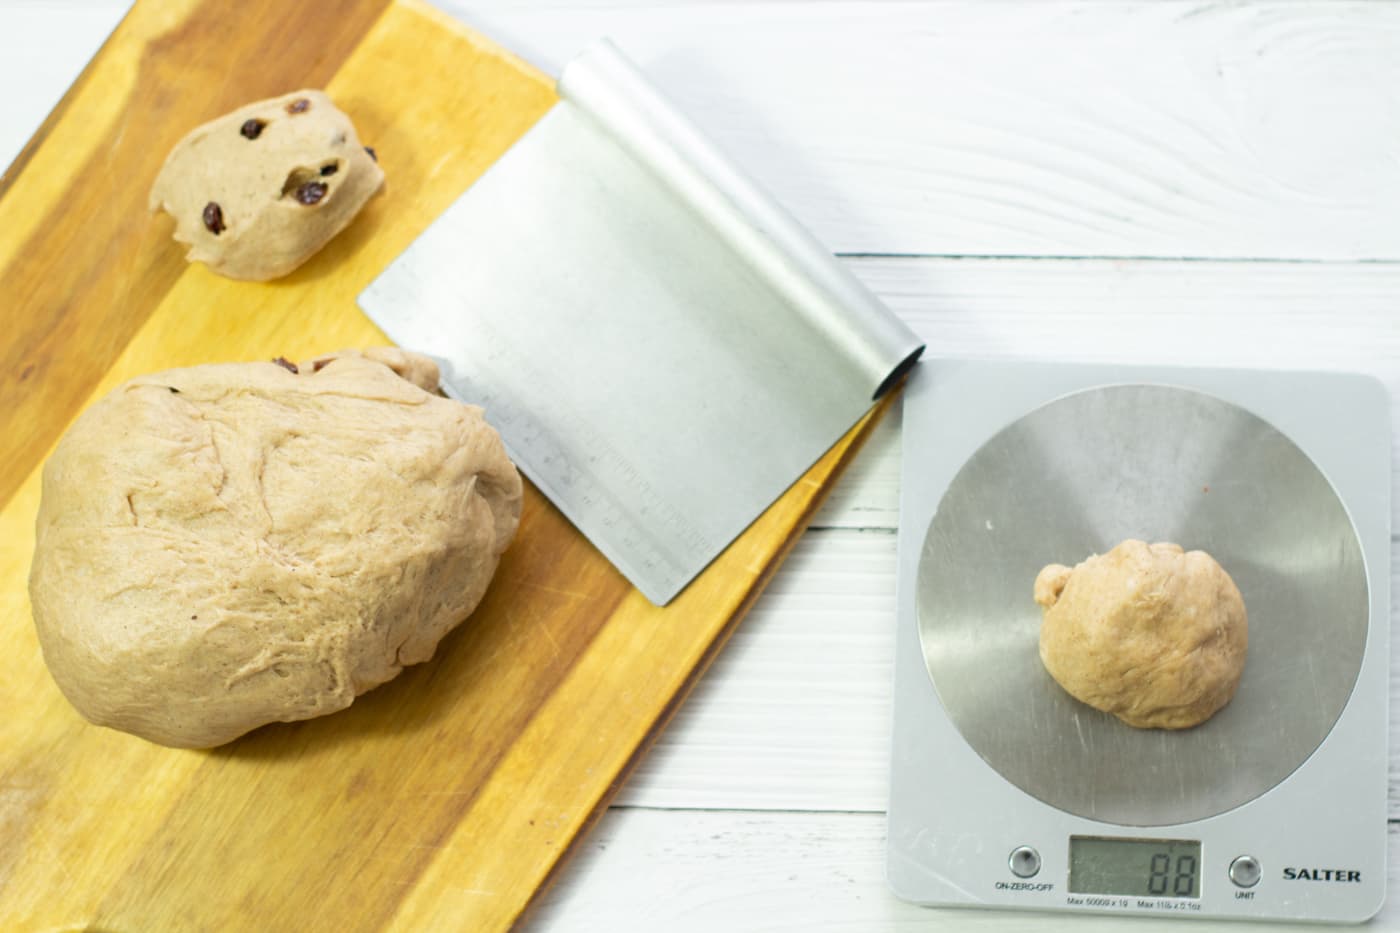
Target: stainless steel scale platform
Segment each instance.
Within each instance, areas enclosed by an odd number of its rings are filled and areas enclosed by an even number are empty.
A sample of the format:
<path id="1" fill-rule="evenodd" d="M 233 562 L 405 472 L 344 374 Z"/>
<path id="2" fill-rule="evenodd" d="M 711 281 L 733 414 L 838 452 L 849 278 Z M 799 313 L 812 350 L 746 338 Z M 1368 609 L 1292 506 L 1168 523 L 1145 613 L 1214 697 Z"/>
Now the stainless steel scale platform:
<path id="1" fill-rule="evenodd" d="M 1339 374 L 983 362 L 932 361 L 913 376 L 905 393 L 894 738 L 888 853 L 889 879 L 898 895 L 922 904 L 1281 920 L 1361 921 L 1377 912 L 1385 894 L 1390 575 L 1390 418 L 1385 388 L 1368 377 Z M 1131 537 L 1207 550 L 1233 575 L 1249 611 L 1250 641 L 1245 673 L 1233 702 L 1201 727 L 1177 732 L 1134 729 L 1069 697 L 1045 672 L 1038 658 L 1039 609 L 1030 596 L 1037 571 L 1047 563 L 1073 564 Z"/>

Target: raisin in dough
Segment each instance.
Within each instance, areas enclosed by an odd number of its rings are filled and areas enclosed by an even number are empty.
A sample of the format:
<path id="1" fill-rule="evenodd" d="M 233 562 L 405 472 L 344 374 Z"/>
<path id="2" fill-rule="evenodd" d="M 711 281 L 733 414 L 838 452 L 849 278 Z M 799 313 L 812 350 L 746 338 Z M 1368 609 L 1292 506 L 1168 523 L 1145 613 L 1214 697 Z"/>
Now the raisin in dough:
<path id="1" fill-rule="evenodd" d="M 1185 552 L 1176 544 L 1126 540 L 1104 555 L 1095 555 L 1072 569 L 1057 564 L 1044 567 L 1034 583 L 1034 598 L 1043 608 L 1039 653 L 1046 670 L 1070 695 L 1137 728 L 1185 729 L 1204 722 L 1231 701 L 1244 669 L 1248 638 L 1246 606 L 1234 582 L 1211 556 L 1201 551 Z"/>
<path id="2" fill-rule="evenodd" d="M 149 198 L 152 211 L 163 209 L 175 218 L 174 239 L 189 246 L 188 260 L 205 262 L 213 271 L 234 279 L 267 280 L 289 274 L 340 232 L 383 185 L 384 177 L 372 153 L 362 145 L 349 118 L 321 91 L 305 90 L 248 105 L 194 129 L 173 148 L 156 180 Z"/>
<path id="3" fill-rule="evenodd" d="M 438 378 L 432 362 L 396 349 L 338 355 L 303 365 L 268 363 L 203 365 L 136 378 L 116 388 L 76 420 L 44 467 L 30 595 L 40 643 L 52 677 L 87 719 L 173 747 L 220 745 L 264 723 L 310 718 L 343 709 L 362 693 L 431 657 L 440 639 L 475 609 L 517 527 L 522 481 L 480 410 L 430 393 Z"/>

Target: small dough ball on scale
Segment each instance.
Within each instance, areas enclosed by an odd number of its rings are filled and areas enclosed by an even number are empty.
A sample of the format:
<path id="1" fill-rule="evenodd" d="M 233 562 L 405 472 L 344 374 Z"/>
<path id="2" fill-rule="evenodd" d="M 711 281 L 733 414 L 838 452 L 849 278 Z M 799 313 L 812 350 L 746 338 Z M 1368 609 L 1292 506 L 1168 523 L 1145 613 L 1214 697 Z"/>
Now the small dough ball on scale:
<path id="1" fill-rule="evenodd" d="M 1093 556 L 1073 568 L 1055 564 L 1043 568 L 1034 583 L 1034 598 L 1043 610 L 1039 653 L 1046 670 L 1071 696 L 1136 728 L 1186 729 L 1203 723 L 1228 703 L 1236 691 L 1244 668 L 1248 639 L 1247 612 L 1238 588 L 1220 565 L 1205 551 L 1187 551 L 1175 544 L 1125 540 L 1106 554 Z"/>

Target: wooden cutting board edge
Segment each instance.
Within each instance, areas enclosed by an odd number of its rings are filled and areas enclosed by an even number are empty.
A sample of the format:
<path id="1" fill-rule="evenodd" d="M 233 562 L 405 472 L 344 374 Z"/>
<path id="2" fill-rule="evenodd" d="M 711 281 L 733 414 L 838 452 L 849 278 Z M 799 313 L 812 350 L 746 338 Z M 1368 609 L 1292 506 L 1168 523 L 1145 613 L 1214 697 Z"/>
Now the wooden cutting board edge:
<path id="1" fill-rule="evenodd" d="M 905 379 L 901 380 L 877 404 L 822 460 L 834 457 L 824 481 L 804 507 L 791 532 L 755 580 L 738 608 L 718 631 L 698 662 L 672 697 L 659 711 L 649 729 L 617 772 L 602 795 L 596 800 L 568 846 L 552 864 L 523 910 L 512 921 L 516 923 L 527 923 L 545 892 L 557 881 L 623 786 L 643 760 L 712 665 L 787 558 L 798 540 L 831 493 L 836 482 L 863 448 L 875 428 L 902 394 Z M 811 472 L 822 470 L 820 461 Z"/>
<path id="2" fill-rule="evenodd" d="M 668 609 L 655 608 L 634 589 L 576 663 L 572 673 L 522 731 L 514 746 L 497 765 L 466 814 L 437 847 L 432 864 L 423 869 L 415 889 L 398 905 L 388 929 L 405 933 L 469 921 L 471 930 L 499 930 L 512 926 L 572 854 L 581 834 L 591 827 L 763 590 L 828 491 L 832 481 L 895 399 L 892 392 L 834 446 L 738 539 Z M 504 851 L 541 853 L 533 862 L 522 858 L 478 861 L 462 854 L 485 840 Z M 697 613 L 693 607 L 721 603 L 723 612 Z M 561 758 L 568 761 L 569 774 L 550 773 Z M 743 575 L 748 583 L 737 593 L 733 580 Z M 588 727 L 607 725 L 607 738 Z M 581 785 L 575 777 L 589 775 Z"/>
<path id="3" fill-rule="evenodd" d="M 0 175 L 0 198 L 4 197 L 7 192 L 22 175 L 43 143 L 65 116 L 81 88 L 90 81 L 104 48 L 111 39 L 110 33 L 99 50 L 86 64 L 11 162 Z M 132 14 L 134 4 L 113 29 L 114 34 L 122 25 Z"/>
<path id="4" fill-rule="evenodd" d="M 148 217 L 147 193 L 166 152 L 188 128 L 254 96 L 270 96 L 300 87 L 323 85 L 389 9 L 397 5 L 421 14 L 420 6 L 370 0 L 345 3 L 335 18 L 327 21 L 319 4 L 286 4 L 278 0 L 245 0 L 237 5 L 214 0 L 137 0 L 0 179 L 0 307 L 8 314 L 6 340 L 0 343 L 0 410 L 6 418 L 8 455 L 0 459 L 0 502 L 7 503 L 138 333 L 161 298 L 187 270 L 178 245 L 170 243 L 168 219 Z M 221 80 L 204 95 L 183 94 L 183 85 L 209 81 L 211 67 Z M 275 57 L 268 67 L 250 68 L 220 63 L 255 60 L 263 54 Z"/>
<path id="5" fill-rule="evenodd" d="M 749 548 L 748 554 L 764 554 L 762 561 L 736 562 L 731 552 L 724 572 L 703 576 L 696 586 L 709 588 L 731 611 L 703 622 L 702 630 L 689 633 L 688 650 L 698 651 L 667 662 L 669 680 L 652 695 L 665 701 L 638 714 L 630 728 L 631 746 L 607 750 L 610 773 L 591 790 L 581 786 L 569 824 L 557 826 L 563 845 L 548 846 L 548 855 L 529 864 L 530 858 L 512 863 L 521 874 L 503 895 L 468 911 L 441 917 L 431 902 L 443 892 L 441 876 L 420 886 L 394 914 L 394 929 L 423 928 L 417 920 L 474 917 L 481 922 L 476 928 L 502 928 L 518 921 L 543 887 L 557 877 L 575 848 L 580 835 L 591 827 L 714 659 L 785 558 L 840 473 L 865 440 L 872 426 L 886 413 L 896 393 L 892 392 L 843 438 L 732 546 Z M 33 165 L 33 158 L 95 76 L 102 55 L 90 63 L 0 181 L 2 195 Z M 396 0 L 373 18 L 373 23 L 395 6 L 426 16 L 477 41 L 480 37 L 421 0 Z M 527 742 L 513 748 L 498 770 L 527 769 L 533 764 Z M 549 726 L 562 722 L 557 702 L 526 725 L 527 734 L 539 724 L 547 736 Z M 497 800 L 508 800 L 514 784 L 497 782 L 495 773 L 486 783 Z M 520 814 L 510 808 L 487 816 L 501 826 Z M 632 617 L 657 618 L 647 605 L 633 606 Z M 716 583 L 720 576 L 740 569 L 743 582 Z M 705 614 L 681 612 L 669 618 L 692 621 Z M 506 53 L 524 73 L 535 72 L 531 66 Z M 634 666 L 646 659 L 636 651 L 630 659 Z M 443 865 L 450 878 L 454 865 Z M 137 9 L 148 9 L 144 0 Z M 135 10 L 122 23 L 127 25 Z"/>

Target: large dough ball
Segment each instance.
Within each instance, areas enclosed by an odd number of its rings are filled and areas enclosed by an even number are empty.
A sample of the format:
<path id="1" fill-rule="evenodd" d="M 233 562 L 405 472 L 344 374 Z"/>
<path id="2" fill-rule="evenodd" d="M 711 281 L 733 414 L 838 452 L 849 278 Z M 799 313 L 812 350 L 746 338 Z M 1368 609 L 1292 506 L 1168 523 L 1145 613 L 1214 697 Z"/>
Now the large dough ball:
<path id="1" fill-rule="evenodd" d="M 204 365 L 139 377 L 116 388 L 77 419 L 45 465 L 29 593 L 46 664 L 63 693 L 87 719 L 171 746 L 206 747 L 224 743 L 264 723 L 310 718 L 343 709 L 358 695 L 431 657 L 439 640 L 477 606 L 518 523 L 523 485 L 499 438 L 478 409 L 429 393 L 438 378 L 432 361 L 396 350 L 370 350 L 302 365 L 267 363 Z"/>
<path id="2" fill-rule="evenodd" d="M 188 260 L 205 262 L 214 272 L 236 279 L 267 280 L 289 274 L 340 232 L 383 185 L 384 177 L 371 151 L 362 145 L 349 118 L 321 91 L 306 90 L 250 104 L 194 129 L 173 148 L 153 185 L 149 207 L 166 211 L 176 220 L 174 239 L 189 245 Z"/>
<path id="3" fill-rule="evenodd" d="M 1207 720 L 1232 699 L 1243 671 L 1247 646 L 1247 617 L 1243 599 L 1231 578 L 1211 556 L 1201 551 L 1184 552 L 1177 544 L 1126 540 L 1104 555 L 1095 555 L 1072 569 L 1057 564 L 1044 567 L 1034 583 L 1034 598 L 1043 608 L 1039 655 L 1048 672 L 1070 695 L 1137 728 L 1189 729 Z"/>

